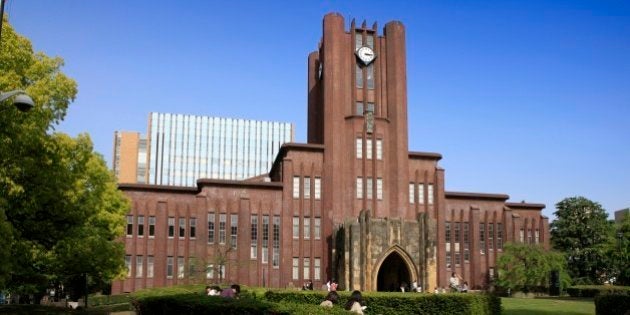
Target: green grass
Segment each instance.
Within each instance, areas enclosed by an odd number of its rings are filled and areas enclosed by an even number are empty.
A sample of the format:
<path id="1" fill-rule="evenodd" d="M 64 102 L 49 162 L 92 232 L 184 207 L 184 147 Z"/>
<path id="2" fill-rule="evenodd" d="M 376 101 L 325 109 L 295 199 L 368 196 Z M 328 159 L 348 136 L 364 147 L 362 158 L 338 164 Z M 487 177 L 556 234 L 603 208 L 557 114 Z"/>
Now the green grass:
<path id="1" fill-rule="evenodd" d="M 503 315 L 528 315 L 532 314 L 545 315 L 550 315 L 554 314 L 563 315 L 590 315 L 595 314 L 595 307 L 593 299 L 587 299 L 564 297 L 557 298 L 502 298 L 501 300 L 504 311 Z"/>

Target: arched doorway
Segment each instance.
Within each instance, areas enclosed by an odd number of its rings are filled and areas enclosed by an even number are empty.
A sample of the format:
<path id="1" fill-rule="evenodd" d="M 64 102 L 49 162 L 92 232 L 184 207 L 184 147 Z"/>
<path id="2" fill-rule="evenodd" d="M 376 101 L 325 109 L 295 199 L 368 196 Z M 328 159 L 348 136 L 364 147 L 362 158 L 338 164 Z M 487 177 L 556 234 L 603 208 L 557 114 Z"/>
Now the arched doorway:
<path id="1" fill-rule="evenodd" d="M 409 270 L 407 265 L 403 259 L 398 253 L 394 251 L 388 255 L 388 256 L 382 263 L 379 269 L 377 277 L 377 291 L 400 291 L 401 284 L 409 286 L 411 279 Z"/>

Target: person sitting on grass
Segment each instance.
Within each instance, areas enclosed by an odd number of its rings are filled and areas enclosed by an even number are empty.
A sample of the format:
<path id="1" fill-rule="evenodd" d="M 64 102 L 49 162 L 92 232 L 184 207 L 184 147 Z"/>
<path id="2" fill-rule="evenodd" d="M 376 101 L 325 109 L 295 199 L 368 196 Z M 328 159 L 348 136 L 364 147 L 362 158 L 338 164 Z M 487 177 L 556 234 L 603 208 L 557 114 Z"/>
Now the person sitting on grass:
<path id="1" fill-rule="evenodd" d="M 361 292 L 357 290 L 356 290 L 352 292 L 352 293 L 345 306 L 345 309 L 351 312 L 353 312 L 357 314 L 363 314 L 363 310 L 367 307 L 366 306 L 362 306 L 362 299 Z"/>
<path id="2" fill-rule="evenodd" d="M 229 288 L 224 289 L 221 293 L 221 297 L 228 298 L 238 298 L 240 293 L 240 287 L 238 284 L 234 284 Z"/>
<path id="3" fill-rule="evenodd" d="M 335 291 L 330 291 L 325 298 L 325 300 L 324 301 L 320 303 L 320 306 L 326 307 L 330 307 L 332 308 L 334 304 L 336 304 L 339 298 L 338 293 Z"/>

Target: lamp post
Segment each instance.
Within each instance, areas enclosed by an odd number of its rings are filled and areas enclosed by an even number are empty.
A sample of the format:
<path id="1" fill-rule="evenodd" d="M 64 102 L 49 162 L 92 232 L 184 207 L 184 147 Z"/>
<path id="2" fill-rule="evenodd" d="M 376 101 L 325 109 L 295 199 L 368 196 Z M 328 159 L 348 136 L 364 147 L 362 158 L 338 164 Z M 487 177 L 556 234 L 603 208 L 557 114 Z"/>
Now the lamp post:
<path id="1" fill-rule="evenodd" d="M 18 110 L 22 112 L 26 112 L 30 110 L 34 107 L 34 103 L 30 96 L 27 95 L 24 91 L 20 90 L 16 90 L 8 92 L 0 92 L 0 103 L 6 100 L 11 97 L 15 96 L 13 100 L 13 104 Z"/>

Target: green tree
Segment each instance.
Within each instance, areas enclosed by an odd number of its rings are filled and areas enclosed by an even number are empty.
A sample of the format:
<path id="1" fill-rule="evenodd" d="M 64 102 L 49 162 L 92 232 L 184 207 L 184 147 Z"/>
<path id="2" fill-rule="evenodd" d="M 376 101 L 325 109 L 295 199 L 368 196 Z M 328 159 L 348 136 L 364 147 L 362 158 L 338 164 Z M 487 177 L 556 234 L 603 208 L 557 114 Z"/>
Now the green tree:
<path id="1" fill-rule="evenodd" d="M 607 256 L 609 259 L 609 271 L 610 279 L 614 279 L 614 284 L 630 286 L 630 215 L 625 215 L 624 219 L 620 222 L 616 223 L 607 248 Z"/>
<path id="2" fill-rule="evenodd" d="M 549 287 L 550 275 L 551 271 L 558 271 L 560 274 L 561 287 L 567 287 L 570 282 L 570 279 L 566 271 L 566 262 L 562 254 L 551 251 L 546 251 L 542 246 L 533 244 L 507 243 L 504 247 L 504 251 L 497 261 L 498 274 L 497 283 L 501 287 L 524 292 L 541 291 Z"/>
<path id="3" fill-rule="evenodd" d="M 0 55 L 0 91 L 23 89 L 33 98 L 36 106 L 29 113 L 20 113 L 7 102 L 0 106 L 0 243 L 3 247 L 0 256 L 0 288 L 7 286 L 13 291 L 24 293 L 38 293 L 53 280 L 68 284 L 72 278 L 87 276 L 92 284 L 101 284 L 122 273 L 124 265 L 124 247 L 117 239 L 123 234 L 124 216 L 129 207 L 128 201 L 117 188 L 113 174 L 108 170 L 102 157 L 93 151 L 93 145 L 87 135 L 81 135 L 74 139 L 64 134 L 54 132 L 54 128 L 65 116 L 68 106 L 77 94 L 77 84 L 61 72 L 63 61 L 60 57 L 51 58 L 41 53 L 34 53 L 29 40 L 17 34 L 6 21 L 3 25 Z"/>
<path id="4" fill-rule="evenodd" d="M 606 273 L 607 267 L 606 248 L 609 238 L 611 226 L 607 220 L 607 214 L 600 204 L 583 197 L 571 197 L 563 200 L 556 204 L 556 219 L 551 224 L 551 242 L 554 248 L 564 253 L 568 263 L 568 272 L 576 284 L 600 284 L 607 279 Z"/>

